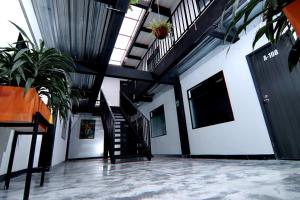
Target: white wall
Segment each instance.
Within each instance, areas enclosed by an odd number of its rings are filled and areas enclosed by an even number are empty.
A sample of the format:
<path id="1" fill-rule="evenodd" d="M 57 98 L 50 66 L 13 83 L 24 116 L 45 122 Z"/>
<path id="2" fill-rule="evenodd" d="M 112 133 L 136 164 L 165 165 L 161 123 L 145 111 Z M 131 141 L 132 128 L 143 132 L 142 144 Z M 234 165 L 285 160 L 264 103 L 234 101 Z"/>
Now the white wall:
<path id="1" fill-rule="evenodd" d="M 16 42 L 19 34 L 19 32 L 9 21 L 9 20 L 15 23 L 22 28 L 31 39 L 32 39 L 31 33 L 27 24 L 25 16 L 24 16 L 20 2 L 21 2 L 24 7 L 26 10 L 26 14 L 31 25 L 34 36 L 38 42 L 38 40 L 42 38 L 41 37 L 40 31 L 38 27 L 34 11 L 33 10 L 32 5 L 30 0 L 10 0 L 8 1 L 4 0 L 0 0 L 0 26 L 2 31 L 0 31 L 0 45 L 1 47 L 6 46 L 9 44 Z"/>
<path id="2" fill-rule="evenodd" d="M 104 144 L 104 132 L 102 124 L 100 117 L 94 117 L 90 115 L 86 115 L 82 114 L 80 115 L 73 115 L 72 118 L 71 134 L 70 138 L 69 155 L 69 159 L 84 158 L 98 157 L 102 157 L 103 156 Z M 93 139 L 79 139 L 80 128 L 81 120 L 84 119 L 92 119 L 96 120 L 95 133 L 95 138 Z"/>
<path id="3" fill-rule="evenodd" d="M 180 143 L 179 132 L 176 107 L 174 89 L 170 86 L 163 86 L 159 93 L 157 93 L 153 98 L 153 102 L 149 103 L 142 104 L 139 108 L 142 113 L 150 120 L 150 112 L 163 104 L 164 106 L 165 116 L 167 135 L 162 136 L 153 138 L 151 138 L 151 149 L 153 154 L 176 155 L 181 155 L 181 147 Z"/>
<path id="4" fill-rule="evenodd" d="M 12 171 L 17 171 L 22 170 L 27 168 L 31 141 L 32 136 L 24 135 L 19 135 L 16 147 L 14 162 Z M 0 128 L 0 175 L 5 174 L 8 166 L 9 159 L 13 137 L 13 130 L 4 128 Z M 66 140 L 62 139 L 61 135 L 62 127 L 60 120 L 57 120 L 56 131 L 53 154 L 52 162 L 52 166 L 56 165 L 60 163 L 64 162 L 67 144 L 67 138 L 68 134 L 66 134 Z M 42 136 L 38 134 L 35 154 L 34 163 L 34 167 L 37 167 L 38 165 L 40 151 Z"/>
<path id="5" fill-rule="evenodd" d="M 59 115 L 58 114 L 57 124 L 56 122 L 55 138 L 53 150 L 52 165 L 53 166 L 54 166 L 61 163 L 65 161 L 66 152 L 67 146 L 68 137 L 69 125 L 69 121 L 67 121 L 66 127 L 66 135 L 65 139 L 62 138 L 62 134 L 63 126 L 64 121 L 59 119 Z"/>
<path id="6" fill-rule="evenodd" d="M 119 106 L 120 92 L 120 79 L 107 77 L 104 77 L 104 79 L 101 88 L 102 89 L 105 96 L 107 100 L 109 105 L 112 106 Z"/>
<path id="7" fill-rule="evenodd" d="M 212 155 L 216 154 L 227 155 L 250 154 L 273 154 L 273 151 L 268 133 L 262 113 L 254 85 L 245 56 L 253 51 L 252 46 L 252 42 L 256 31 L 252 30 L 245 35 L 236 44 L 232 45 L 227 56 L 226 54 L 228 46 L 218 48 L 196 64 L 186 72 L 180 76 L 182 87 L 189 140 L 192 155 Z M 189 110 L 189 106 L 187 98 L 187 90 L 215 74 L 223 70 L 234 115 L 235 121 L 215 125 L 196 129 L 192 129 L 191 119 Z M 256 46 L 259 47 L 266 43 L 266 38 Z"/>
<path id="8" fill-rule="evenodd" d="M 23 135 L 18 136 L 14 160 L 13 167 L 12 171 L 17 171 L 22 170 L 27 168 L 30 148 L 31 142 L 31 136 Z M 5 174 L 8 166 L 9 159 L 13 137 L 13 131 L 9 129 L 1 128 L 0 129 L 0 175 L 1 175 Z M 37 141 L 34 160 L 34 167 L 38 167 L 38 162 L 40 149 L 41 141 L 41 136 L 38 136 Z"/>

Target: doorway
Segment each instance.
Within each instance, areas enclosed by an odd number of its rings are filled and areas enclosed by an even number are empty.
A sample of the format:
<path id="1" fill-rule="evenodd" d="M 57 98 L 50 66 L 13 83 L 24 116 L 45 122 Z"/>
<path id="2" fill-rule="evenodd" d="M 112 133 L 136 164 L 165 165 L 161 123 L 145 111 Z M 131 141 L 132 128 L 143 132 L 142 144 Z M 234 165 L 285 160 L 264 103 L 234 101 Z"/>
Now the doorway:
<path id="1" fill-rule="evenodd" d="M 256 88 L 272 142 L 277 159 L 291 159 L 300 160 L 300 70 L 299 65 L 291 72 L 289 71 L 288 64 L 288 55 L 291 48 L 293 40 L 288 35 L 284 35 L 279 42 L 275 45 L 268 44 L 255 51 L 247 56 L 247 60 L 253 77 Z"/>

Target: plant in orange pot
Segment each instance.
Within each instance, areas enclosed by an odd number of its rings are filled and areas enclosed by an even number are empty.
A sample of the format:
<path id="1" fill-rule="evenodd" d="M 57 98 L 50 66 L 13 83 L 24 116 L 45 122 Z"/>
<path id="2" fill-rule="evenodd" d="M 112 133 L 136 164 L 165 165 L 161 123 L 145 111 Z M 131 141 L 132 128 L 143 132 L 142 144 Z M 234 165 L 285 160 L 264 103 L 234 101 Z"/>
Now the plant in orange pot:
<path id="1" fill-rule="evenodd" d="M 150 25 L 150 29 L 152 30 L 152 34 L 158 39 L 165 39 L 171 31 L 172 25 L 167 21 L 162 20 L 160 21 L 152 21 Z"/>
<path id="2" fill-rule="evenodd" d="M 262 17 L 263 24 L 257 32 L 253 44 L 253 48 L 257 41 L 264 36 L 273 44 L 277 42 L 283 34 L 290 33 L 296 33 L 297 38 L 290 52 L 288 61 L 290 70 L 291 70 L 296 66 L 299 61 L 300 57 L 300 13 L 299 15 L 300 7 L 300 0 L 264 0 L 266 1 L 258 0 L 251 0 L 247 1 L 246 5 L 238 9 L 240 0 L 232 0 L 233 6 L 233 17 L 227 29 L 226 35 L 228 36 L 232 30 L 236 28 L 236 36 L 238 36 L 242 31 L 246 31 L 248 25 L 256 19 Z M 252 12 L 258 8 L 259 8 L 259 12 Z"/>
<path id="3" fill-rule="evenodd" d="M 12 23 L 20 32 L 26 40 L 18 42 L 16 47 L 10 46 L 11 47 L 0 48 L 0 122 L 6 122 L 10 121 L 17 122 L 27 122 L 32 120 L 32 115 L 36 112 L 40 112 L 46 120 L 50 120 L 50 110 L 59 111 L 62 118 L 66 118 L 71 107 L 72 100 L 72 94 L 70 73 L 74 71 L 74 64 L 71 58 L 61 53 L 57 50 L 53 48 L 45 48 L 43 40 L 38 47 L 31 41 L 23 30 L 15 24 Z M 20 48 L 19 42 L 20 43 L 26 44 L 27 48 Z M 41 99 L 41 97 L 46 97 L 47 101 L 47 106 Z"/>

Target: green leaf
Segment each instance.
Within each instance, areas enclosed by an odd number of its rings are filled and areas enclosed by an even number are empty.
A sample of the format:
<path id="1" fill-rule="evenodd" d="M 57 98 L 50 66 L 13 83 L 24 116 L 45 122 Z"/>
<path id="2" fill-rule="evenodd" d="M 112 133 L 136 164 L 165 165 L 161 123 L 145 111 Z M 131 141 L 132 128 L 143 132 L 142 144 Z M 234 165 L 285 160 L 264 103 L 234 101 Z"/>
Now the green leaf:
<path id="1" fill-rule="evenodd" d="M 28 78 L 25 85 L 24 90 L 25 95 L 27 92 L 28 92 L 32 85 L 34 81 L 34 79 L 32 78 Z"/>
<path id="2" fill-rule="evenodd" d="M 15 77 L 16 81 L 18 86 L 20 86 L 21 76 L 17 74 Z"/>
<path id="3" fill-rule="evenodd" d="M 20 60 L 16 61 L 13 65 L 11 70 L 11 74 L 25 63 L 25 61 L 23 60 Z"/>
<path id="4" fill-rule="evenodd" d="M 14 25 L 25 38 L 26 38 L 33 48 L 35 48 L 35 45 L 34 44 L 27 35 L 24 30 L 13 22 L 11 21 L 9 21 L 10 23 Z"/>
<path id="5" fill-rule="evenodd" d="M 22 57 L 25 52 L 29 50 L 27 49 L 21 49 L 20 52 L 19 50 L 15 56 L 13 61 L 17 61 L 20 57 Z"/>

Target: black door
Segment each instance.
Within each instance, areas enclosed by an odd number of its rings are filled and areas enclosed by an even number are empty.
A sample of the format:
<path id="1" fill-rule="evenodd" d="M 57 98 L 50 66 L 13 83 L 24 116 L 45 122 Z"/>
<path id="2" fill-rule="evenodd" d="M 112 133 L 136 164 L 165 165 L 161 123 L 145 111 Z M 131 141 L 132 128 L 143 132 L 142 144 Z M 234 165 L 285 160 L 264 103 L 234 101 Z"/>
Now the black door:
<path id="1" fill-rule="evenodd" d="M 282 37 L 281 41 L 275 46 L 268 44 L 247 56 L 248 61 L 260 100 L 267 124 L 275 153 L 279 159 L 300 159 L 300 66 L 298 65 L 296 69 L 290 72 L 288 68 L 288 55 L 292 44 L 292 40 L 287 35 Z"/>

